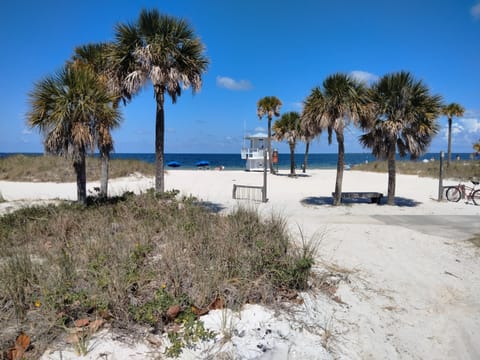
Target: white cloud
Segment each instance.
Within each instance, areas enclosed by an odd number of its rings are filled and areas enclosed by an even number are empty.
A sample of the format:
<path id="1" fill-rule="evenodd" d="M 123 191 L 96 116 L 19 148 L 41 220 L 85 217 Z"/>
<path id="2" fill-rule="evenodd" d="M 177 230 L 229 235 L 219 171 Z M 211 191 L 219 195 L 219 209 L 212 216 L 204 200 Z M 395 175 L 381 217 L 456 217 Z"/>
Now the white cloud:
<path id="1" fill-rule="evenodd" d="M 30 129 L 24 128 L 23 130 L 22 128 L 21 134 L 24 135 L 28 135 L 32 134 L 32 130 Z"/>
<path id="2" fill-rule="evenodd" d="M 262 133 L 266 133 L 267 130 L 265 128 L 261 127 L 256 127 L 254 130 L 255 133 L 260 133 L 258 132 Z"/>
<path id="3" fill-rule="evenodd" d="M 251 83 L 247 80 L 236 80 L 228 77 L 218 76 L 217 75 L 216 82 L 217 86 L 231 90 L 248 90 L 252 88 L 252 87 Z"/>
<path id="4" fill-rule="evenodd" d="M 471 15 L 476 19 L 480 19 L 480 2 L 470 8 Z"/>
<path id="5" fill-rule="evenodd" d="M 463 128 L 469 133 L 480 133 L 480 120 L 476 118 L 464 118 L 460 120 L 460 122 Z"/>
<path id="6" fill-rule="evenodd" d="M 358 81 L 364 83 L 368 84 L 376 81 L 380 78 L 376 75 L 368 72 L 357 70 L 350 72 L 350 74 L 349 75 Z"/>

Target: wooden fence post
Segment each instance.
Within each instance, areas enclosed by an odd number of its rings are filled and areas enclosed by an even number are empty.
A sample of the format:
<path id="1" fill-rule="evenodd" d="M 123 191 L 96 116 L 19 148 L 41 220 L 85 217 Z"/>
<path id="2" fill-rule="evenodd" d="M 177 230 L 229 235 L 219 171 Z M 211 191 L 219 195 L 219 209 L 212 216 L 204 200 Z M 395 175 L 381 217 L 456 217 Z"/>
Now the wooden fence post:
<path id="1" fill-rule="evenodd" d="M 438 197 L 438 201 L 442 201 L 443 199 L 443 166 L 444 152 L 442 151 L 440 152 L 439 171 L 439 182 Z"/>

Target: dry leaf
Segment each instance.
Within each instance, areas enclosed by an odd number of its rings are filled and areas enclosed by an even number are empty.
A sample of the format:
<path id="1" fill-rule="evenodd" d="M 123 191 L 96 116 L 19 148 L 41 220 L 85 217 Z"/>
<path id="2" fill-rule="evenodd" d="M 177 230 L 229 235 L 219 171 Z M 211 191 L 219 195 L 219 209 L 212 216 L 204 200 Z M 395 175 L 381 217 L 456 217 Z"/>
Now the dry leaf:
<path id="1" fill-rule="evenodd" d="M 203 309 L 196 307 L 198 306 L 192 305 L 191 310 L 192 308 L 192 311 L 195 315 L 200 316 L 207 314 L 209 312 L 208 308 Z"/>
<path id="2" fill-rule="evenodd" d="M 224 300 L 220 297 L 217 294 L 217 297 L 215 299 L 208 307 L 209 310 L 223 309 L 225 305 Z"/>
<path id="3" fill-rule="evenodd" d="M 79 319 L 74 321 L 75 328 L 76 327 L 84 327 L 88 325 L 89 323 L 89 319 L 83 318 L 85 319 Z"/>
<path id="4" fill-rule="evenodd" d="M 181 310 L 181 306 L 179 305 L 173 305 L 167 310 L 166 315 L 171 321 L 177 317 Z"/>
<path id="5" fill-rule="evenodd" d="M 97 319 L 93 321 L 88 325 L 91 333 L 93 334 L 93 333 L 97 332 L 100 327 L 104 324 L 104 320 L 102 319 Z"/>
<path id="6" fill-rule="evenodd" d="M 7 359 L 12 360 L 18 360 L 22 359 L 25 352 L 28 348 L 30 344 L 30 338 L 27 334 L 21 333 L 16 339 L 14 347 L 10 348 L 7 352 Z"/>

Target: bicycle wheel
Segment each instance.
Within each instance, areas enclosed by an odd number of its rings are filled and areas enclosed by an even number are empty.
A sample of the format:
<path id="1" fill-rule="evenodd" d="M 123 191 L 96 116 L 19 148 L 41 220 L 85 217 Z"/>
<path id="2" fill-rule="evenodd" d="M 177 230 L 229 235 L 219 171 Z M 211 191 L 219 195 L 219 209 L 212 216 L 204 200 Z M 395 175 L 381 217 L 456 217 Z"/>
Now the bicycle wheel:
<path id="1" fill-rule="evenodd" d="M 477 190 L 472 193 L 472 199 L 474 204 L 476 205 L 480 205 L 480 190 Z"/>
<path id="2" fill-rule="evenodd" d="M 462 195 L 462 194 L 461 190 L 457 187 L 454 186 L 447 189 L 446 196 L 446 197 L 448 201 L 457 202 L 461 199 Z"/>

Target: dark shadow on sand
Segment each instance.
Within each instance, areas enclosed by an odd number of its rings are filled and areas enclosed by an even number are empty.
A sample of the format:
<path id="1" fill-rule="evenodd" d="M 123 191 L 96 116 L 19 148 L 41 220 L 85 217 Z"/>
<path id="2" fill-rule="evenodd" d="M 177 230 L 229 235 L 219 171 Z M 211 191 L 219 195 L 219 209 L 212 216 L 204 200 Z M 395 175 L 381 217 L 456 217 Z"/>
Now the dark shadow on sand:
<path id="1" fill-rule="evenodd" d="M 314 206 L 333 205 L 333 198 L 329 196 L 323 197 L 306 197 L 300 201 L 302 205 L 310 206 Z M 400 197 L 396 197 L 394 206 L 403 207 L 415 207 L 421 204 L 421 203 L 415 200 L 407 198 Z M 359 204 L 361 203 L 365 204 L 378 205 L 386 205 L 386 197 L 383 197 L 380 204 L 373 203 L 368 199 L 345 199 L 341 201 L 343 205 Z"/>
<path id="2" fill-rule="evenodd" d="M 296 178 L 307 177 L 311 177 L 311 175 L 302 173 L 298 173 L 295 175 L 290 175 L 290 173 L 277 173 L 274 175 L 284 177 Z"/>
<path id="3" fill-rule="evenodd" d="M 197 202 L 198 205 L 214 213 L 219 213 L 226 208 L 222 205 L 218 203 L 215 203 L 207 201 L 201 201 Z"/>

